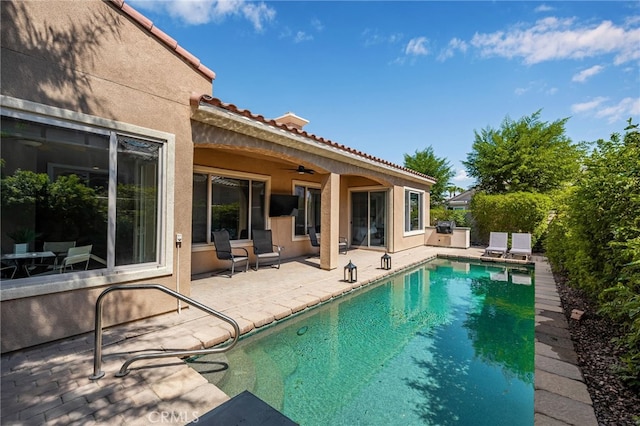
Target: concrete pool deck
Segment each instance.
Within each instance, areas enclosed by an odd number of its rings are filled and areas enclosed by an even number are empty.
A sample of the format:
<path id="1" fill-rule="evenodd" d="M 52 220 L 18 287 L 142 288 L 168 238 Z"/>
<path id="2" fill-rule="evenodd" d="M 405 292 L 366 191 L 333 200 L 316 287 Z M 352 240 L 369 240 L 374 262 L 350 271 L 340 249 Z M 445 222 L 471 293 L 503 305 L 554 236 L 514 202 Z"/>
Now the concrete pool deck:
<path id="1" fill-rule="evenodd" d="M 187 424 L 230 398 L 177 357 L 132 363 L 129 374 L 123 378 L 114 377 L 127 357 L 154 349 L 197 349 L 223 342 L 230 336 L 230 326 L 196 309 L 188 309 L 105 330 L 103 340 L 103 378 L 96 381 L 88 380 L 93 371 L 93 333 L 3 355 L 0 361 L 0 422 L 4 425 L 90 425 L 110 425 Z M 318 269 L 318 258 L 297 258 L 283 263 L 280 269 L 265 267 L 229 278 L 225 275 L 201 277 L 192 281 L 192 298 L 235 319 L 244 334 L 358 288 L 383 276 L 411 266 L 436 255 L 443 255 L 479 258 L 483 249 L 449 249 L 425 246 L 393 254 L 391 271 L 380 270 L 380 251 L 352 250 L 341 256 L 345 265 L 350 260 L 357 266 L 358 282 L 351 284 L 343 282 L 343 267 L 330 271 Z M 583 381 L 551 272 L 544 258 L 534 256 L 536 276 L 535 425 L 597 425 L 590 398 Z"/>

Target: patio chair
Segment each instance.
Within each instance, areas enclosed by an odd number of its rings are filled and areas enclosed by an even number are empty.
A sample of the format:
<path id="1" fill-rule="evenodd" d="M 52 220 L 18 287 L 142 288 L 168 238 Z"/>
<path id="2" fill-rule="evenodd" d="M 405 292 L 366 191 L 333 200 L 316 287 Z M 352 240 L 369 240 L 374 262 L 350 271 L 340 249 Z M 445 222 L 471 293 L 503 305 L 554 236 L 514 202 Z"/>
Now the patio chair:
<path id="1" fill-rule="evenodd" d="M 531 234 L 527 233 L 512 233 L 512 246 L 509 251 L 510 257 L 519 256 L 523 256 L 525 260 L 529 260 L 531 256 L 532 252 L 531 245 Z"/>
<path id="2" fill-rule="evenodd" d="M 92 245 L 84 245 L 86 246 L 72 247 L 68 248 L 66 256 L 56 265 L 54 266 L 53 270 L 62 273 L 67 271 L 68 269 L 73 270 L 75 265 L 84 263 L 84 270 L 87 270 L 88 268 L 91 257 Z"/>
<path id="3" fill-rule="evenodd" d="M 311 226 L 307 228 L 312 247 L 320 247 L 320 244 L 318 240 L 317 235 L 315 231 L 315 227 Z M 343 253 L 346 254 L 348 250 L 348 243 L 346 237 L 339 237 L 339 253 Z"/>
<path id="4" fill-rule="evenodd" d="M 45 241 L 43 244 L 43 252 L 52 251 L 56 255 L 53 259 L 53 266 L 56 267 L 60 259 L 67 255 L 68 249 L 76 246 L 76 241 Z"/>
<path id="5" fill-rule="evenodd" d="M 249 263 L 249 258 L 248 251 L 244 248 L 240 247 L 232 248 L 231 246 L 229 234 L 227 230 L 222 230 L 212 232 L 217 259 L 231 261 L 231 273 L 230 277 L 232 277 L 235 271 L 235 264 L 245 262 L 245 273 L 248 269 Z M 235 250 L 244 252 L 244 255 L 238 255 L 233 252 Z"/>
<path id="6" fill-rule="evenodd" d="M 490 237 L 489 246 L 485 249 L 484 256 L 498 255 L 498 257 L 502 257 L 506 256 L 507 250 L 508 233 L 504 232 L 490 232 Z"/>
<path id="7" fill-rule="evenodd" d="M 17 269 L 17 265 L 11 265 L 3 263 L 0 266 L 0 275 L 5 278 L 13 279 L 16 273 Z"/>
<path id="8" fill-rule="evenodd" d="M 279 246 L 272 243 L 272 230 L 252 230 L 254 253 L 256 256 L 255 270 L 258 271 L 260 260 L 272 262 L 277 261 L 277 268 L 280 269 L 281 252 L 282 248 Z"/>

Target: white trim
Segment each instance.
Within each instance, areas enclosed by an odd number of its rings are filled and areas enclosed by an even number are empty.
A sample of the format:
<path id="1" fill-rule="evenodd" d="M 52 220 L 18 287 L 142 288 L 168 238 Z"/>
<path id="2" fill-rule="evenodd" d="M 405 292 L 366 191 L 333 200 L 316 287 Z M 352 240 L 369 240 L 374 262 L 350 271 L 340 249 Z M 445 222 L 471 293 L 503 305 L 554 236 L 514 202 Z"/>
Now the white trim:
<path id="1" fill-rule="evenodd" d="M 428 193 L 424 190 L 414 188 L 406 186 L 404 186 L 402 195 L 403 199 L 403 214 L 402 218 L 403 222 L 402 226 L 403 232 L 403 236 L 407 237 L 412 236 L 418 235 L 425 234 L 425 228 L 427 208 L 425 207 L 426 199 L 425 194 Z M 419 229 L 415 230 L 407 230 L 407 202 L 406 200 L 407 192 L 411 193 L 415 193 L 420 195 L 420 205 L 421 203 L 420 212 L 420 218 Z"/>
<path id="2" fill-rule="evenodd" d="M 169 275 L 173 274 L 173 254 L 174 214 L 175 134 L 168 133 L 135 125 L 41 104 L 0 94 L 0 115 L 32 121 L 43 124 L 75 129 L 95 134 L 109 135 L 112 139 L 117 134 L 135 137 L 161 143 L 163 147 L 159 159 L 159 189 L 158 256 L 158 262 L 120 266 L 115 269 L 109 269 L 110 265 L 103 269 L 61 274 L 61 280 L 51 282 L 55 275 L 12 280 L 3 280 L 0 290 L 0 300 L 3 301 L 108 285 Z M 110 150 L 109 173 L 115 173 L 114 150 Z M 109 204 L 115 203 L 114 194 L 109 193 Z M 112 213 L 110 205 L 108 214 Z M 109 263 L 115 262 L 111 258 Z"/>

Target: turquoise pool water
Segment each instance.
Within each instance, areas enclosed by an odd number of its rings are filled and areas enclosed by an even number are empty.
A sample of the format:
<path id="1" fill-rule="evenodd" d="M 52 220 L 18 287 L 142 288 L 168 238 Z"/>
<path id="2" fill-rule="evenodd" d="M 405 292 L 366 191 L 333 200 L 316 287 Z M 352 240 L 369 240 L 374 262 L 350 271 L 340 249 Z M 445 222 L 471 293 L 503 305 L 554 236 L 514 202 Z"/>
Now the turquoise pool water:
<path id="1" fill-rule="evenodd" d="M 437 259 L 388 278 L 366 289 L 334 301 L 244 339 L 231 351 L 224 355 L 201 357 L 190 364 L 232 397 L 247 389 L 301 425 L 533 425 L 534 371 L 534 293 L 533 278 L 527 270 L 512 269 L 501 266 Z"/>

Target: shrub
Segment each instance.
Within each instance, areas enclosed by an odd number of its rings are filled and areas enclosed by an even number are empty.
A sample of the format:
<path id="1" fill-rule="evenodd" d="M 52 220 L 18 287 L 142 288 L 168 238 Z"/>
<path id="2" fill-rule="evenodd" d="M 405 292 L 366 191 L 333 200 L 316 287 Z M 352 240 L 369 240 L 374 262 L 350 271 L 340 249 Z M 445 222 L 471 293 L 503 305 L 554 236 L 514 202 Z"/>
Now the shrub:
<path id="1" fill-rule="evenodd" d="M 487 243 L 489 239 L 489 235 L 491 231 L 504 232 L 524 232 L 532 234 L 532 246 L 541 239 L 547 228 L 549 215 L 552 204 L 550 195 L 534 193 L 520 192 L 493 195 L 477 192 L 471 202 L 471 208 L 477 227 L 478 235 L 482 242 Z"/>
<path id="2" fill-rule="evenodd" d="M 637 126 L 629 123 L 623 142 L 617 134 L 612 135 L 610 141 L 598 141 L 595 151 L 586 159 L 583 171 L 578 178 L 573 189 L 563 204 L 562 211 L 551 224 L 546 244 L 547 254 L 554 270 L 566 273 L 570 285 L 582 288 L 600 301 L 600 311 L 621 325 L 624 335 L 618 342 L 626 351 L 621 369 L 623 376 L 634 386 L 640 388 L 640 214 L 640 133 Z"/>
<path id="3" fill-rule="evenodd" d="M 449 210 L 443 207 L 432 207 L 430 211 L 430 222 L 431 226 L 435 226 L 437 222 L 442 220 L 449 221 L 454 220 L 457 227 L 468 227 L 470 226 L 468 218 L 469 212 L 465 210 Z"/>

